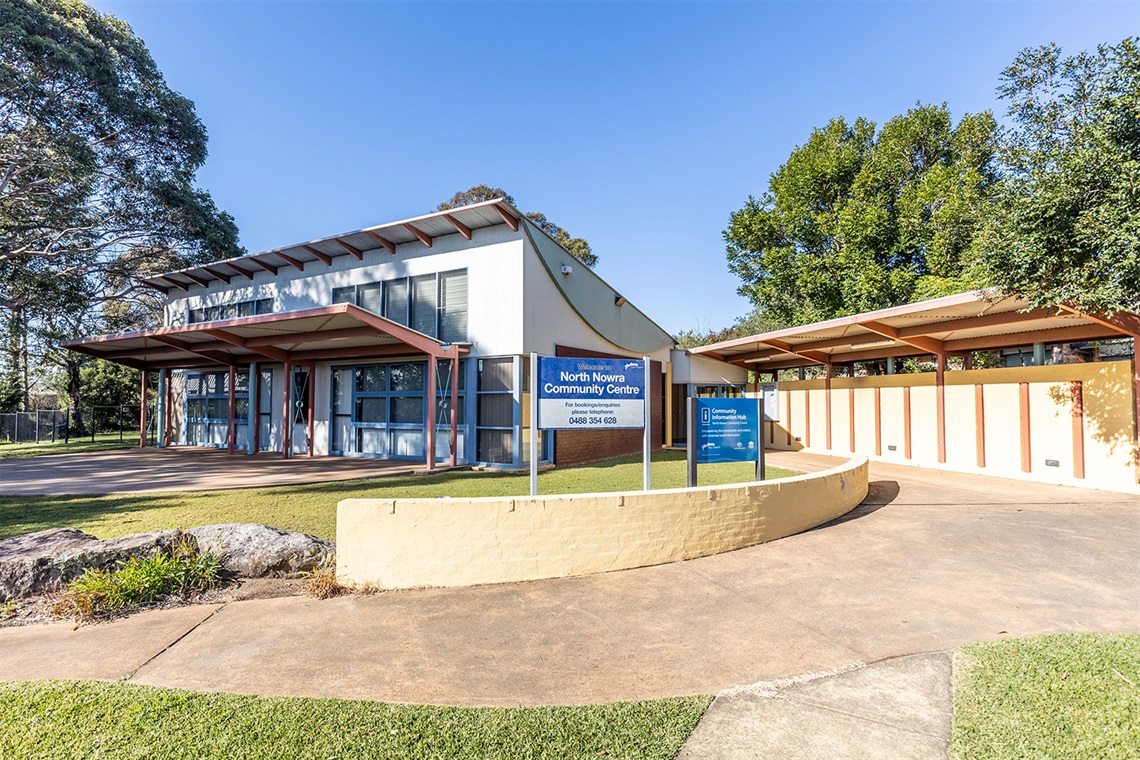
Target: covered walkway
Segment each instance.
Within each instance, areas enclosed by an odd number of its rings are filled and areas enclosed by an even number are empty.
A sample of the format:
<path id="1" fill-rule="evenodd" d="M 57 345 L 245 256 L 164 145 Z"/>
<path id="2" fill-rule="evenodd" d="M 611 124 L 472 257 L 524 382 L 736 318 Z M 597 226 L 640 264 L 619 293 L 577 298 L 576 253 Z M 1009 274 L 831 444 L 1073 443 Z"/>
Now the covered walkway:
<path id="1" fill-rule="evenodd" d="M 323 457 L 284 459 L 278 454 L 267 452 L 252 456 L 231 456 L 223 449 L 189 447 L 151 448 L 0 460 L 0 495 L 88 495 L 116 493 L 171 492 L 281 486 L 406 474 L 423 467 L 422 463 L 403 461 L 340 457 Z"/>

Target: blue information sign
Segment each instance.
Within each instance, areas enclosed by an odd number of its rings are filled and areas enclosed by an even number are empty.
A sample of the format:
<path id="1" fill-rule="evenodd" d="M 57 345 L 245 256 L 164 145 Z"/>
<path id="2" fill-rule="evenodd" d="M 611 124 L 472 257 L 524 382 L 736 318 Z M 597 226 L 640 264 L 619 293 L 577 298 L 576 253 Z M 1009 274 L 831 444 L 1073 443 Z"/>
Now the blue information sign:
<path id="1" fill-rule="evenodd" d="M 697 398 L 696 403 L 696 454 L 698 463 L 711 463 L 757 461 L 759 456 L 759 424 L 758 401 L 753 398 Z"/>
<path id="2" fill-rule="evenodd" d="M 538 362 L 538 428 L 545 429 L 643 428 L 645 424 L 645 361 L 630 359 L 624 360 L 583 358 L 539 357 Z"/>

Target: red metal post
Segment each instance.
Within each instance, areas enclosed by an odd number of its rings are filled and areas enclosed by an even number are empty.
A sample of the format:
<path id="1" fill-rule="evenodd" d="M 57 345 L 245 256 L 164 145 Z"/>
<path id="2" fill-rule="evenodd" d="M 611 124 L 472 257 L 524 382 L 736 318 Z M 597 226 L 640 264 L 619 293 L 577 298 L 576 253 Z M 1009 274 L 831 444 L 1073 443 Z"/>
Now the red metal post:
<path id="1" fill-rule="evenodd" d="M 141 370 L 140 395 L 139 437 L 139 448 L 146 448 L 147 395 L 148 373 L 146 369 Z"/>
<path id="2" fill-rule="evenodd" d="M 233 454 L 235 449 L 236 429 L 235 413 L 236 393 L 236 366 L 231 364 L 228 371 L 228 414 L 227 443 L 228 453 Z"/>
<path id="3" fill-rule="evenodd" d="M 458 443 L 457 426 L 458 414 L 457 410 L 458 398 L 459 366 L 458 351 L 452 359 L 452 365 L 450 389 L 450 463 L 452 467 L 457 466 L 457 447 Z"/>
<path id="4" fill-rule="evenodd" d="M 825 364 L 825 426 L 825 438 L 826 448 L 830 451 L 832 447 L 832 434 L 831 393 L 832 364 Z"/>
<path id="5" fill-rule="evenodd" d="M 1078 380 L 1071 383 L 1072 398 L 1073 402 L 1072 415 L 1073 464 L 1075 478 L 1082 480 L 1085 476 L 1084 424 L 1083 382 Z"/>
<path id="6" fill-rule="evenodd" d="M 946 444 L 945 390 L 944 375 L 946 360 L 946 355 L 935 354 L 937 364 L 936 379 L 936 399 L 937 447 L 939 463 L 945 463 L 947 459 Z"/>
<path id="7" fill-rule="evenodd" d="M 1030 416 L 1030 406 L 1029 383 L 1023 381 L 1019 386 L 1020 418 L 1020 440 L 1021 466 L 1022 472 L 1032 472 L 1031 441 Z"/>
<path id="8" fill-rule="evenodd" d="M 283 397 L 282 432 L 282 454 L 283 458 L 289 458 L 290 454 L 290 440 L 292 427 L 291 406 L 292 380 L 292 367 L 289 362 L 285 362 L 283 370 L 284 374 Z"/>
<path id="9" fill-rule="evenodd" d="M 315 399 L 315 365 L 310 365 L 307 380 L 308 397 L 307 434 L 307 456 L 311 457 L 314 455 Z"/>
<path id="10" fill-rule="evenodd" d="M 429 355 L 427 365 L 428 372 L 427 385 L 427 413 L 425 443 L 425 450 L 426 468 L 430 470 L 434 469 L 435 461 L 435 425 L 437 399 L 436 398 L 436 383 L 437 361 L 435 355 Z"/>

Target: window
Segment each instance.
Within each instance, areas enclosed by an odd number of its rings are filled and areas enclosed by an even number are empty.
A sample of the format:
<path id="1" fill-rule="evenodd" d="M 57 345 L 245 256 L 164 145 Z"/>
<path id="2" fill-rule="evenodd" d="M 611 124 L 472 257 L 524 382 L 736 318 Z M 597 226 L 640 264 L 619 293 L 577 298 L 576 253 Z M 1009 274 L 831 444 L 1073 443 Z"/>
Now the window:
<path id="1" fill-rule="evenodd" d="M 467 270 L 450 271 L 439 274 L 439 324 L 438 339 L 446 343 L 467 342 Z"/>
<path id="2" fill-rule="evenodd" d="M 382 283 L 373 283 L 371 284 L 362 285 L 357 288 L 357 305 L 378 315 L 382 315 Z"/>
<path id="3" fill-rule="evenodd" d="M 411 328 L 419 332 L 434 337 L 437 333 L 437 278 L 435 274 L 411 278 Z"/>
<path id="4" fill-rule="evenodd" d="M 446 343 L 466 342 L 468 323 L 467 270 L 455 270 L 446 272 L 351 286 L 337 287 L 332 290 L 332 303 L 353 303 L 374 313 Z"/>
<path id="5" fill-rule="evenodd" d="M 427 401 L 427 362 L 396 362 L 392 363 L 333 368 L 332 404 L 334 409 L 332 448 L 333 453 L 386 457 L 422 458 L 425 454 Z M 436 421 L 436 458 L 445 462 L 450 456 L 450 362 L 441 362 L 437 364 Z M 457 413 L 457 459 L 462 459 L 465 439 L 462 370 L 465 362 L 460 362 Z"/>
<path id="6" fill-rule="evenodd" d="M 477 435 L 477 460 L 483 462 L 511 464 L 514 460 L 513 448 L 514 414 L 514 360 L 510 358 L 480 360 L 477 399 L 478 430 Z"/>
<path id="7" fill-rule="evenodd" d="M 186 443 L 190 445 L 209 446 L 227 446 L 230 411 L 229 406 L 229 378 L 228 371 L 201 373 L 191 373 L 186 376 Z M 249 376 L 247 371 L 240 371 L 235 374 L 234 422 L 235 426 L 235 445 L 239 448 L 245 448 L 249 439 Z M 262 446 L 268 445 L 268 436 L 262 436 Z M 268 383 L 263 374 L 263 383 Z"/>
<path id="8" fill-rule="evenodd" d="M 273 298 L 263 298 L 261 299 L 251 299 L 233 303 L 197 308 L 188 309 L 188 323 L 192 324 L 268 314 L 273 313 Z"/>
<path id="9" fill-rule="evenodd" d="M 384 308 L 383 317 L 402 325 L 408 325 L 408 279 L 400 279 L 384 282 Z"/>

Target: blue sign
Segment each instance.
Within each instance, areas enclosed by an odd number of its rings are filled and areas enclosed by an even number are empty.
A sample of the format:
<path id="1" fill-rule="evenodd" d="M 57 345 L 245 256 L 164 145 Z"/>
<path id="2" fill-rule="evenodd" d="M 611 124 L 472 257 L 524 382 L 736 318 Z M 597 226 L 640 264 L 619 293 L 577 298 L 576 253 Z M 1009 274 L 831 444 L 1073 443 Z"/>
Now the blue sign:
<path id="1" fill-rule="evenodd" d="M 538 357 L 538 429 L 644 428 L 645 424 L 645 365 L 643 360 Z"/>
<path id="2" fill-rule="evenodd" d="M 758 461 L 760 444 L 759 407 L 755 398 L 697 398 L 695 404 L 697 417 L 696 430 L 696 451 L 698 463 L 712 463 Z"/>

